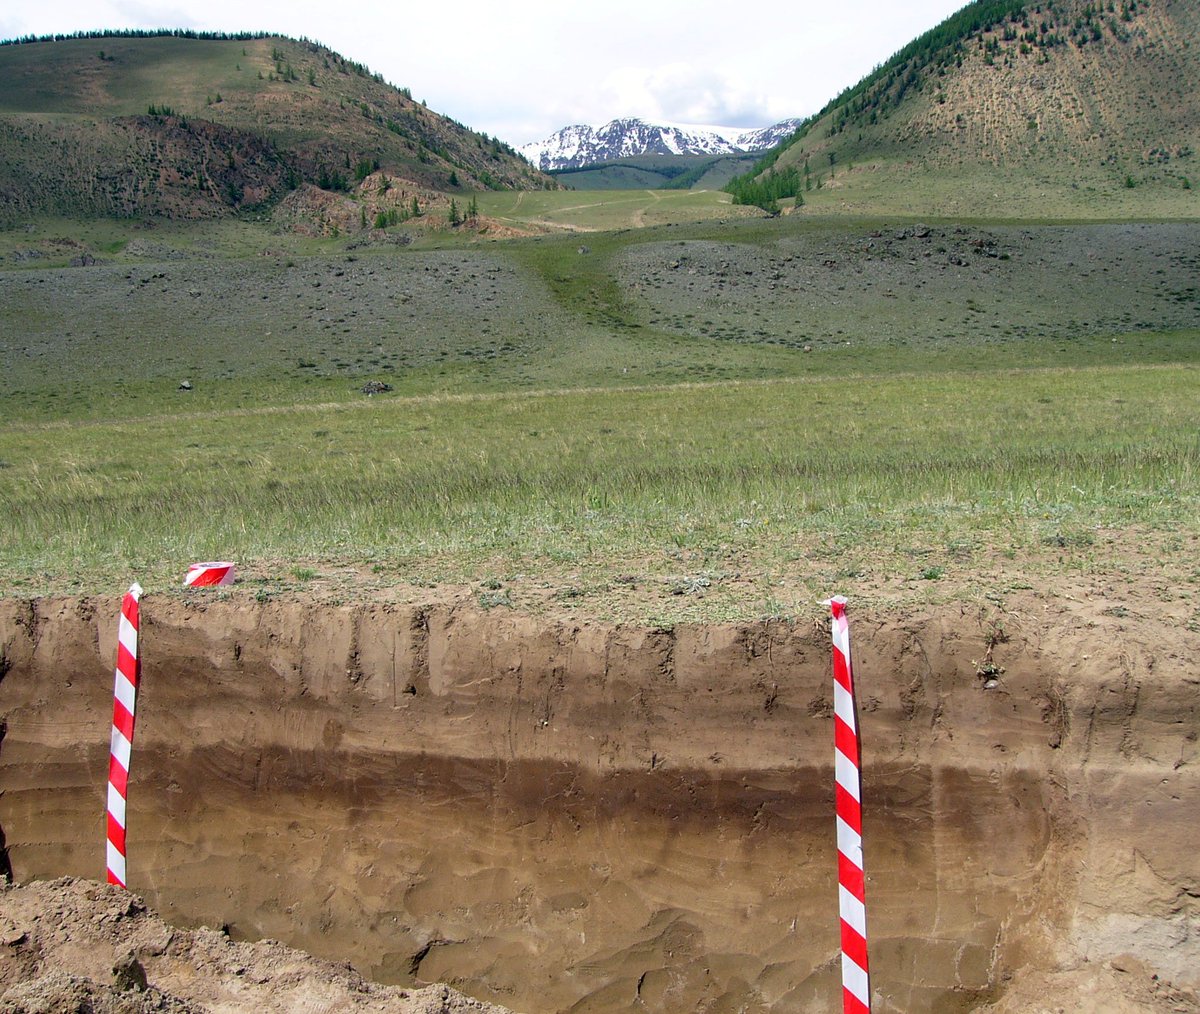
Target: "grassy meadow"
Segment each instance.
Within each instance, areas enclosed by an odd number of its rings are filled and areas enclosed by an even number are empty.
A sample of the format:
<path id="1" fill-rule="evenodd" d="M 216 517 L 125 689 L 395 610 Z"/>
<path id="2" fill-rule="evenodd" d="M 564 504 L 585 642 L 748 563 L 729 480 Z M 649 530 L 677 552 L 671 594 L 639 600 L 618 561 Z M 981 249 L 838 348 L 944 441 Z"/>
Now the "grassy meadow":
<path id="1" fill-rule="evenodd" d="M 491 192 L 478 195 L 479 212 L 509 226 L 540 226 L 571 231 L 589 232 L 706 222 L 720 216 L 731 218 L 760 218 L 762 213 L 757 208 L 733 205 L 731 196 L 718 189 L 682 190 L 643 189 L 639 190 L 622 190 Z"/>
<path id="2" fill-rule="evenodd" d="M 184 560 L 215 557 L 275 562 L 277 578 L 289 572 L 279 561 L 350 562 L 395 575 L 465 582 L 483 575 L 570 571 L 611 577 L 631 567 L 644 580 L 718 582 L 744 570 L 848 581 L 909 554 L 908 576 L 936 579 L 946 570 L 968 569 L 975 551 L 1094 546 L 1097 528 L 1143 525 L 1170 528 L 1195 525 L 1200 444 L 1200 370 L 1193 366 L 1047 370 L 882 377 L 723 383 L 626 390 L 423 397 L 271 410 L 230 411 L 71 425 L 7 426 L 0 433 L 4 483 L 0 509 L 10 521 L 3 542 L 4 570 L 32 589 L 69 578 L 87 587 L 133 572 L 170 585 Z M 809 556 L 815 551 L 828 562 L 814 574 Z"/>
<path id="3" fill-rule="evenodd" d="M 874 158 L 824 172 L 821 185 L 803 193 L 805 214 L 894 215 L 921 215 L 942 217 L 1058 221 L 1122 220 L 1133 217 L 1169 219 L 1200 216 L 1200 192 L 1187 177 L 1154 175 L 1135 180 L 1124 168 L 1082 171 L 1077 166 L 1048 159 L 1032 166 L 939 168 L 935 173 L 902 157 L 893 160 Z"/>
<path id="4" fill-rule="evenodd" d="M 1150 177 L 1129 188 L 1124 170 L 1080 172 L 1076 167 L 1050 161 L 1031 167 L 964 166 L 930 171 L 909 159 L 872 159 L 837 166 L 813 177 L 813 186 L 803 193 L 799 209 L 790 198 L 780 202 L 786 212 L 821 221 L 830 216 L 946 219 L 976 221 L 1100 221 L 1195 218 L 1200 215 L 1200 183 L 1190 178 L 1186 187 L 1182 177 Z M 481 212 L 509 226 L 541 227 L 586 232 L 708 220 L 760 217 L 758 209 L 731 204 L 731 196 L 716 188 L 692 190 L 559 191 L 484 194 L 478 198 Z"/>
<path id="5" fill-rule="evenodd" d="M 124 237 L 100 222 L 85 226 L 100 263 L 80 269 L 14 256 L 38 234 L 0 236 L 0 398 L 0 562 L 6 594 L 112 591 L 136 577 L 153 590 L 177 589 L 188 561 L 235 558 L 254 594 L 386 595 L 391 587 L 470 586 L 482 606 L 543 607 L 652 622 L 803 614 L 834 589 L 874 602 L 1002 594 L 1065 573 L 1172 573 L 1177 594 L 1192 595 L 1200 578 L 1200 322 L 1194 285 L 1195 225 L 912 224 L 911 220 L 790 218 L 681 222 L 656 228 L 563 236 L 452 246 L 444 235 L 400 249 L 273 236 L 233 222 Z M 359 389 L 366 378 L 386 380 L 392 392 L 367 398 Z M 41 239 L 71 230 L 59 222 L 43 225 Z M 546 207 L 568 195 L 532 195 Z M 629 213 L 619 194 L 612 215 Z"/>

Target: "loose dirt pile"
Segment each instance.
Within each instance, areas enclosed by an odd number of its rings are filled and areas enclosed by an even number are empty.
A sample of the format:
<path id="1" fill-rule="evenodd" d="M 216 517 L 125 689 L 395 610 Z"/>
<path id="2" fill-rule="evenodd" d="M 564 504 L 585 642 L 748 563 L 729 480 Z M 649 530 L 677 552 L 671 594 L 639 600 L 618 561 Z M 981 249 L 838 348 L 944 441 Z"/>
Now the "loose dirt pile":
<path id="1" fill-rule="evenodd" d="M 233 940 L 279 939 L 401 987 L 439 981 L 522 1012 L 839 1010 L 828 628 L 823 623 L 768 622 L 647 628 L 480 611 L 473 603 L 320 605 L 301 599 L 261 603 L 237 592 L 227 597 L 143 598 L 143 680 L 129 800 L 130 884 L 172 924 L 226 926 Z M 1189 601 L 1165 588 L 1103 585 L 1080 578 L 1070 594 L 1029 591 L 1002 603 L 918 607 L 851 618 L 864 744 L 866 849 L 874 992 L 878 1011 L 1200 1010 L 1200 866 L 1194 840 L 1200 796 L 1200 644 Z M 0 822 L 16 879 L 100 875 L 117 599 L 0 600 Z M 218 934 L 174 937 L 189 947 L 234 947 Z M 89 976 L 103 982 L 116 958 L 106 952 Z M 122 897 L 98 893 L 105 912 Z"/>
<path id="2" fill-rule="evenodd" d="M 226 933 L 210 929 L 191 931 L 172 928 L 148 911 L 143 900 L 118 888 L 65 878 L 48 882 L 0 888 L 0 1010 L 6 1014 L 61 1014 L 68 1011 L 95 1014 L 141 1014 L 153 1011 L 192 1014 L 254 1010 L 284 1014 L 333 1011 L 386 1012 L 396 1014 L 504 1014 L 502 1008 L 465 997 L 442 985 L 409 990 L 367 982 L 347 964 L 322 961 L 271 940 L 253 944 L 232 942 Z"/>

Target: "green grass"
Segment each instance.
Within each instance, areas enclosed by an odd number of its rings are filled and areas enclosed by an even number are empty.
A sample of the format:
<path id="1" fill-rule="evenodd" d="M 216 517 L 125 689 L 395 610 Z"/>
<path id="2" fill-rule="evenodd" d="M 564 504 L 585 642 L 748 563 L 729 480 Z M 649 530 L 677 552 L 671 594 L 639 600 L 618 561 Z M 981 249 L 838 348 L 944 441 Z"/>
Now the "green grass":
<path id="1" fill-rule="evenodd" d="M 837 165 L 832 186 L 827 167 L 820 187 L 803 193 L 804 205 L 794 213 L 805 219 L 921 218 L 1023 222 L 1093 222 L 1195 219 L 1200 212 L 1198 190 L 1185 188 L 1182 175 L 1159 174 L 1131 190 L 1124 185 L 1125 171 L 1091 172 L 1083 178 L 1068 166 L 964 167 L 927 171 L 905 159 L 889 163 L 875 159 L 867 164 Z M 757 208 L 732 204 L 730 195 L 716 189 L 687 191 L 608 189 L 479 194 L 480 212 L 507 225 L 587 233 L 665 225 L 688 226 L 717 220 L 760 219 L 764 214 Z"/>
<path id="2" fill-rule="evenodd" d="M 105 263 L 66 270 L 12 257 L 73 233 L 67 220 L 40 221 L 32 233 L 0 233 L 0 398 L 0 561 L 8 594 L 109 590 L 137 577 L 153 589 L 175 588 L 188 561 L 232 558 L 262 596 L 291 591 L 320 596 L 353 569 L 352 589 L 494 579 L 476 598 L 488 608 L 530 608 L 529 588 L 545 586 L 553 608 L 641 620 L 793 614 L 834 586 L 861 596 L 975 594 L 999 560 L 1040 581 L 1074 568 L 1161 567 L 1160 544 L 1200 536 L 1200 361 L 1194 224 L 1044 225 L 792 217 L 715 221 L 471 245 L 447 236 L 398 250 L 272 236 L 246 222 L 141 230 L 95 222 L 83 238 Z M 365 377 L 385 379 L 395 391 L 369 399 L 358 391 Z M 572 195 L 528 195 L 548 210 Z"/>
<path id="3" fill-rule="evenodd" d="M 480 573 L 561 572 L 564 566 L 599 575 L 632 566 L 651 576 L 689 571 L 695 589 L 745 569 L 762 574 L 789 570 L 805 581 L 837 575 L 805 556 L 818 552 L 839 565 L 876 553 L 868 569 L 903 558 L 908 546 L 1014 546 L 1054 552 L 1101 526 L 1155 525 L 1195 532 L 1200 502 L 1200 370 L 1128 367 L 927 376 L 869 377 L 543 394 L 437 397 L 79 425 L 7 426 L 0 430 L 0 509 L 7 522 L 0 536 L 0 568 L 22 580 L 13 590 L 102 586 L 132 574 L 168 587 L 190 559 L 230 558 L 308 580 L 315 560 L 373 564 L 407 577 L 432 573 L 442 580 L 469 580 Z M 953 549 L 938 558 L 913 557 L 912 576 L 929 580 L 954 567 Z"/>
<path id="4" fill-rule="evenodd" d="M 864 214 L 1079 222 L 1195 218 L 1200 211 L 1196 191 L 1184 188 L 1182 174 L 1156 172 L 1133 190 L 1125 187 L 1125 168 L 1090 169 L 1085 174 L 1069 163 L 1047 163 L 1009 167 L 941 167 L 933 172 L 902 157 L 892 161 L 874 157 L 863 162 L 837 166 L 832 186 L 827 165 L 821 176 L 823 186 L 805 192 L 802 214 L 810 216 L 855 216 Z"/>
<path id="5" fill-rule="evenodd" d="M 545 191 L 480 194 L 478 200 L 480 212 L 503 223 L 588 232 L 710 221 L 715 218 L 757 218 L 762 216 L 758 209 L 733 206 L 729 195 L 717 190 L 680 191 L 664 190 L 644 190 L 622 191 L 599 190 L 595 191 Z"/>
<path id="6" fill-rule="evenodd" d="M 1131 567 L 1193 595 L 1200 524 L 1200 324 L 1198 211 L 1182 147 L 1166 165 L 1065 158 L 1047 118 L 1030 131 L 1025 115 L 998 165 L 963 163 L 956 131 L 914 150 L 894 128 L 813 139 L 813 188 L 793 212 L 772 220 L 714 190 L 478 192 L 490 231 L 391 229 L 384 244 L 359 234 L 311 240 L 261 220 L 188 222 L 27 217 L 15 205 L 0 236 L 0 560 L 6 594 L 115 590 L 136 576 L 153 590 L 177 587 L 188 561 L 236 558 L 260 601 L 287 590 L 320 597 L 349 570 L 351 590 L 467 581 L 480 608 L 530 607 L 529 588 L 544 587 L 555 608 L 638 619 L 795 614 L 834 588 L 861 596 L 954 597 L 1088 573 L 1116 580 Z M 357 113 L 359 99 L 400 114 L 401 96 L 295 43 L 282 43 L 301 80 L 271 83 L 273 42 L 83 40 L 0 51 L 0 112 L 18 111 L 34 176 L 51 167 L 39 133 L 164 102 L 227 122 L 257 124 L 264 92 L 272 93 L 275 140 L 417 159 L 398 135 Z M 487 149 L 468 136 L 457 166 L 500 173 Z M 430 187 L 445 187 L 450 164 L 415 160 Z M 368 399 L 359 389 L 366 378 L 387 381 L 394 392 Z M 1112 102 L 1137 90 L 1094 89 Z"/>
<path id="7" fill-rule="evenodd" d="M 1193 225 L 988 226 L 934 225 L 925 239 L 913 239 L 911 221 L 786 219 L 743 220 L 538 239 L 461 248 L 348 248 L 336 241 L 273 236 L 247 222 L 144 230 L 100 222 L 72 230 L 69 220 L 39 220 L 30 231 L 0 233 L 0 257 L 13 269 L 0 272 L 0 391 L 8 421 L 86 420 L 359 401 L 364 379 L 383 379 L 400 395 L 584 388 L 864 374 L 1194 362 L 1200 360 Z M 103 262 L 88 268 L 57 268 L 82 242 Z M 995 257 L 982 256 L 978 244 L 990 244 Z"/>
<path id="8" fill-rule="evenodd" d="M 280 40 L 203 40 L 162 37 L 149 39 L 113 38 L 72 40 L 0 47 L 0 70 L 6 86 L 0 93 L 0 111 L 53 115 L 144 115 L 149 105 L 162 103 L 165 97 L 174 109 L 191 111 L 203 106 L 210 95 L 256 90 L 256 69 L 268 66 L 261 52 L 265 46 L 268 59 L 271 44 Z M 101 104 L 91 89 L 79 87 L 84 76 L 100 84 Z M 175 94 L 163 96 L 165 81 Z M 187 76 L 181 87 L 179 77 L 181 71 Z M 103 50 L 107 63 L 99 58 Z M 242 56 L 243 48 L 252 55 Z"/>
<path id="9" fill-rule="evenodd" d="M 34 215 L 22 217 L 18 227 L 0 228 L 0 257 L 5 267 L 34 270 L 67 266 L 83 250 L 105 262 L 142 263 L 177 258 L 250 258 L 273 253 L 295 258 L 336 251 L 345 245 L 332 240 L 293 234 L 273 234 L 259 221 L 248 219 L 223 219 L 195 222 L 172 221 L 167 219 L 141 220 Z"/>

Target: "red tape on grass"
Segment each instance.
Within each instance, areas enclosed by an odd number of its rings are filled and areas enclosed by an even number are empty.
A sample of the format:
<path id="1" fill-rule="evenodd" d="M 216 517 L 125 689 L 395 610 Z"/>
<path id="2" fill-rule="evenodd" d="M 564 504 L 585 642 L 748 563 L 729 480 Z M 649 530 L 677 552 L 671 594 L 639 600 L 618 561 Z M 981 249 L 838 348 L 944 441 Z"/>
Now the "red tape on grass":
<path id="1" fill-rule="evenodd" d="M 137 691 L 140 673 L 138 646 L 141 587 L 134 582 L 123 599 L 119 623 L 107 800 L 107 838 L 106 861 L 108 883 L 126 887 L 126 809 L 129 771 L 134 729 Z"/>
<path id="2" fill-rule="evenodd" d="M 870 1010 L 870 994 L 868 969 L 864 866 L 862 845 L 861 752 L 856 711 L 845 597 L 835 596 L 829 602 L 832 614 L 833 672 L 834 680 L 836 812 L 839 876 L 839 908 L 841 935 L 843 1011 L 847 1014 L 861 1014 Z"/>

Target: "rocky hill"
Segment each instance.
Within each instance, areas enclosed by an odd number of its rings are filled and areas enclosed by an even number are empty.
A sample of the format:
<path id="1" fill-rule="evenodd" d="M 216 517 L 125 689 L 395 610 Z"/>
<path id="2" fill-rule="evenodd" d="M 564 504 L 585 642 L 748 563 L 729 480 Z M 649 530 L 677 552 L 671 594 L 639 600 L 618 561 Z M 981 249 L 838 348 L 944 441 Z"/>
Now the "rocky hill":
<path id="1" fill-rule="evenodd" d="M 1184 190 L 1200 182 L 1200 98 L 1194 83 L 1200 79 L 1200 6 L 1189 0 L 1056 0 L 1028 4 L 1013 0 L 977 0 L 901 50 L 886 64 L 835 99 L 803 124 L 792 141 L 761 161 L 754 174 L 761 182 L 790 172 L 792 190 L 823 184 L 850 187 L 868 177 L 904 173 L 909 183 L 957 174 L 1008 172 L 1011 179 L 1058 188 L 1132 189 L 1143 186 Z M 791 195 L 777 185 L 775 197 Z"/>
<path id="2" fill-rule="evenodd" d="M 506 144 L 439 115 L 367 69 L 316 43 L 269 36 L 205 37 L 176 34 L 142 34 L 27 41 L 0 46 L 0 216 L 36 212 L 115 215 L 160 214 L 181 217 L 212 217 L 272 204 L 305 183 L 334 194 L 352 192 L 371 176 L 375 190 L 388 181 L 402 182 L 406 200 L 415 195 L 555 186 Z"/>

